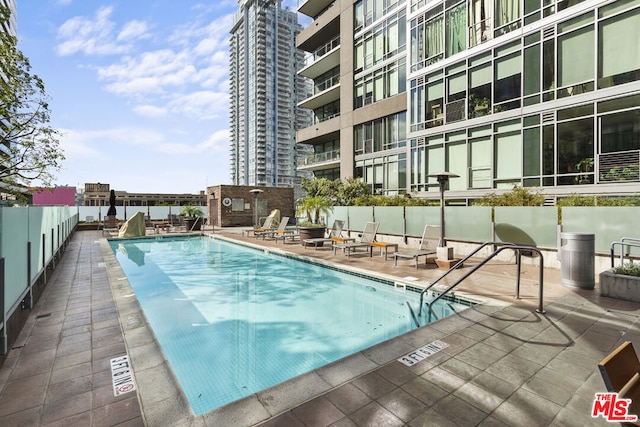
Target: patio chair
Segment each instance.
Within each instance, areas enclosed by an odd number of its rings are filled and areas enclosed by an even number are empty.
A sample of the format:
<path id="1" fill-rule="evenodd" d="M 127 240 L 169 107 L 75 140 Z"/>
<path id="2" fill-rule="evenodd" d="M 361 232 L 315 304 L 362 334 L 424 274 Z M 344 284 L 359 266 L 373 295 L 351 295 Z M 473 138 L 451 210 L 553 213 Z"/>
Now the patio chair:
<path id="1" fill-rule="evenodd" d="M 618 393 L 619 399 L 630 399 L 631 403 L 627 408 L 629 414 L 638 414 L 640 411 L 640 363 L 631 341 L 625 341 L 612 352 L 599 362 L 598 367 L 608 392 L 614 392 Z M 623 425 L 640 425 L 638 422 Z"/>
<path id="2" fill-rule="evenodd" d="M 313 245 L 316 249 L 321 246 L 325 243 L 329 243 L 335 240 L 337 242 L 344 242 L 345 238 L 342 237 L 342 233 L 344 224 L 344 220 L 334 220 L 332 227 L 329 231 L 329 233 L 327 237 L 314 238 L 310 239 L 306 239 L 302 242 L 305 249 L 309 245 Z M 352 241 L 356 241 L 353 238 Z"/>
<path id="3" fill-rule="evenodd" d="M 281 218 L 281 219 L 279 224 L 277 228 L 273 229 L 267 229 L 263 231 L 255 231 L 254 234 L 255 237 L 262 237 L 264 241 L 266 237 L 274 238 L 272 237 L 276 234 L 284 234 L 288 232 L 293 232 L 286 229 L 289 219 L 288 215 Z"/>
<path id="4" fill-rule="evenodd" d="M 151 219 L 149 215 L 144 215 L 145 223 L 146 234 L 153 234 L 148 232 L 154 232 L 155 234 L 155 226 Z"/>
<path id="5" fill-rule="evenodd" d="M 106 234 L 110 235 L 113 233 L 118 234 L 119 232 L 119 224 L 117 218 L 114 216 L 108 216 L 108 215 L 103 218 L 102 229 L 102 233 L 103 237 Z"/>
<path id="6" fill-rule="evenodd" d="M 425 256 L 425 264 L 430 254 L 431 255 L 436 254 L 438 245 L 440 238 L 440 227 L 438 226 L 426 225 L 423 232 L 418 249 L 398 252 L 394 252 L 394 266 L 397 266 L 398 258 L 409 259 L 415 259 L 415 268 L 418 269 L 419 256 Z"/>
<path id="7" fill-rule="evenodd" d="M 354 252 L 356 248 L 361 247 L 365 247 L 370 250 L 371 246 L 370 244 L 375 241 L 375 239 L 379 225 L 379 222 L 367 222 L 365 226 L 359 241 L 339 242 L 333 241 L 332 244 L 334 255 L 335 255 L 337 249 L 341 249 L 346 252 L 347 256 L 350 256 L 352 249 Z"/>
<path id="8" fill-rule="evenodd" d="M 243 230 L 242 233 L 243 237 L 246 234 L 248 237 L 251 233 L 262 232 L 269 230 L 274 229 L 274 222 L 278 221 L 280 217 L 280 213 L 278 209 L 274 209 L 264 220 L 263 224 L 261 226 Z"/>

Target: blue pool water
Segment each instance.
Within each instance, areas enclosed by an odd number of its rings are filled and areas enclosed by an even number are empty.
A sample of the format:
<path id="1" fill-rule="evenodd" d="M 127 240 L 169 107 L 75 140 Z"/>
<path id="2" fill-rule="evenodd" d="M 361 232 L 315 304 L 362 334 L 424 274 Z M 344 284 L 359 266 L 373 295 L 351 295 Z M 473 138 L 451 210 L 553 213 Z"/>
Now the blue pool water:
<path id="1" fill-rule="evenodd" d="M 413 326 L 406 300 L 417 308 L 419 296 L 417 292 L 397 289 L 386 281 L 374 280 L 209 237 L 115 240 L 110 243 L 180 384 L 195 413 L 201 414 L 411 330 Z M 450 314 L 448 305 L 437 308 L 439 316 Z M 453 304 L 458 311 L 467 306 Z"/>

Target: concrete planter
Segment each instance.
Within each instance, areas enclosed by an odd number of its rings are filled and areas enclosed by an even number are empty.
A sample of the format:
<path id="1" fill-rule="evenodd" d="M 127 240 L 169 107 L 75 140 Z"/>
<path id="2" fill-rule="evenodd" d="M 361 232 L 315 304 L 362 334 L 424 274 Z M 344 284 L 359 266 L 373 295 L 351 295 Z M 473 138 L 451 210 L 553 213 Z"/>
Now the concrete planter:
<path id="1" fill-rule="evenodd" d="M 188 231 L 201 231 L 202 227 L 203 221 L 202 217 L 192 218 L 188 217 L 184 218 L 184 224 L 187 232 Z"/>
<path id="2" fill-rule="evenodd" d="M 326 227 L 322 226 L 299 226 L 297 227 L 300 239 L 301 245 L 304 245 L 304 240 L 308 239 L 319 238 L 324 238 L 325 234 Z M 317 246 L 324 246 L 320 242 Z"/>
<path id="3" fill-rule="evenodd" d="M 640 302 L 640 277 L 631 276 L 613 273 L 610 269 L 601 273 L 600 274 L 600 295 L 613 298 L 636 302 Z"/>

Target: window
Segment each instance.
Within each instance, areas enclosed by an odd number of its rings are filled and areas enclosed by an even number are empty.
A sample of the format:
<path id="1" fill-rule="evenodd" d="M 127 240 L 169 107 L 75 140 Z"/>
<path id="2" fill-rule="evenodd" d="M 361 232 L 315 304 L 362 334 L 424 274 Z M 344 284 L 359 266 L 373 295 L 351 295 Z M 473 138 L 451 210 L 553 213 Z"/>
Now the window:
<path id="1" fill-rule="evenodd" d="M 594 25 L 589 25 L 578 30 L 558 36 L 558 88 L 567 88 L 563 95 L 573 95 L 586 92 L 593 89 L 593 85 L 586 84 L 594 79 L 595 45 Z"/>
<path id="2" fill-rule="evenodd" d="M 535 127 L 533 128 L 525 129 L 523 133 L 523 176 L 527 177 L 530 176 L 539 176 L 541 171 L 540 164 L 540 127 Z"/>
<path id="3" fill-rule="evenodd" d="M 557 124 L 557 172 L 559 175 L 566 174 L 570 174 L 574 176 L 558 179 L 558 185 L 570 185 L 578 183 L 580 169 L 578 165 L 583 159 L 594 159 L 593 130 L 593 118 L 585 118 L 587 119 L 574 120 Z M 589 176 L 589 182 L 593 184 L 593 172 Z"/>
<path id="4" fill-rule="evenodd" d="M 495 37 L 504 34 L 520 27 L 521 5 L 521 0 L 495 0 Z"/>
<path id="5" fill-rule="evenodd" d="M 598 87 L 603 88 L 636 80 L 640 80 L 640 28 L 640 7 L 636 9 L 600 22 L 599 27 L 598 50 Z"/>
<path id="6" fill-rule="evenodd" d="M 505 133 L 496 135 L 494 139 L 494 173 L 496 180 L 510 180 L 521 177 L 521 164 L 518 159 L 522 159 L 522 148 L 520 131 L 515 132 Z"/>
<path id="7" fill-rule="evenodd" d="M 446 11 L 446 24 L 445 28 L 446 34 L 445 40 L 446 44 L 446 57 L 452 56 L 466 49 L 466 3 L 461 3 Z"/>
<path id="8" fill-rule="evenodd" d="M 521 57 L 520 52 L 495 60 L 495 73 L 494 100 L 495 104 L 504 103 L 493 108 L 495 112 L 520 107 L 520 103 L 519 99 L 521 95 Z M 515 100 L 512 102 L 505 102 L 505 101 Z"/>
<path id="9" fill-rule="evenodd" d="M 529 47 L 524 50 L 524 94 L 525 96 L 539 93 L 541 85 L 541 48 L 540 44 L 536 44 Z"/>
<path id="10" fill-rule="evenodd" d="M 469 45 L 474 46 L 492 38 L 491 35 L 492 24 L 491 19 L 491 7 L 490 0 L 469 0 Z"/>
<path id="11" fill-rule="evenodd" d="M 491 113 L 491 94 L 492 72 L 492 63 L 488 63 L 472 69 L 469 71 L 469 96 L 468 101 L 469 105 L 468 118 L 480 117 Z"/>
<path id="12" fill-rule="evenodd" d="M 601 153 L 607 153 L 634 150 L 640 150 L 640 110 L 633 110 L 614 114 L 601 116 Z"/>

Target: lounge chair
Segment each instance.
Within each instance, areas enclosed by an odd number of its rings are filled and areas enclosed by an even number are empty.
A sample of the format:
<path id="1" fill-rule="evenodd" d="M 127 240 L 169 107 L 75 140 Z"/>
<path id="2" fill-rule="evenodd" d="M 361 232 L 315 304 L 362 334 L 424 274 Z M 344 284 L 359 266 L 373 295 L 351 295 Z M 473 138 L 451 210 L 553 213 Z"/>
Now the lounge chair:
<path id="1" fill-rule="evenodd" d="M 336 239 L 341 239 L 342 243 L 346 239 L 342 237 L 342 232 L 344 224 L 344 220 L 334 220 L 332 227 L 329 232 L 328 236 L 319 238 L 306 239 L 302 242 L 305 249 L 309 245 L 313 245 L 317 249 L 318 246 L 321 246 L 325 243 L 329 243 L 333 241 L 340 241 Z M 354 241 L 356 239 L 351 239 Z"/>
<path id="2" fill-rule="evenodd" d="M 287 239 L 288 239 L 292 242 L 299 239 L 300 235 L 297 229 L 287 228 L 289 229 L 279 230 L 273 235 L 273 237 L 277 245 L 278 240 L 282 240 L 284 245 L 285 244 Z"/>
<path id="3" fill-rule="evenodd" d="M 339 242 L 333 241 L 332 244 L 334 255 L 335 255 L 337 249 L 342 249 L 348 255 L 346 256 L 350 256 L 352 250 L 354 250 L 359 247 L 367 247 L 370 251 L 370 243 L 374 242 L 377 232 L 379 226 L 379 222 L 367 222 L 360 238 L 360 241 L 354 242 Z"/>
<path id="4" fill-rule="evenodd" d="M 263 231 L 255 231 L 254 234 L 255 237 L 262 237 L 264 241 L 266 237 L 274 238 L 272 237 L 276 234 L 282 234 L 293 231 L 285 230 L 289 220 L 289 216 L 282 217 L 278 226 L 276 229 L 267 229 Z"/>
<path id="5" fill-rule="evenodd" d="M 438 226 L 426 225 L 423 232 L 422 238 L 418 249 L 398 252 L 394 252 L 394 266 L 397 266 L 397 262 L 398 258 L 409 259 L 415 259 L 415 268 L 418 269 L 419 256 L 425 256 L 425 264 L 429 255 L 436 254 L 438 245 L 440 238 L 440 227 Z"/>
<path id="6" fill-rule="evenodd" d="M 103 237 L 106 234 L 110 235 L 113 233 L 118 234 L 119 230 L 119 222 L 116 218 L 115 216 L 104 216 L 103 220 L 102 229 L 102 233 Z"/>
<path id="7" fill-rule="evenodd" d="M 274 209 L 264 220 L 263 224 L 261 226 L 243 230 L 241 235 L 245 235 L 249 236 L 251 233 L 262 232 L 274 229 L 274 222 L 280 219 L 279 215 L 280 213 L 278 209 Z"/>

